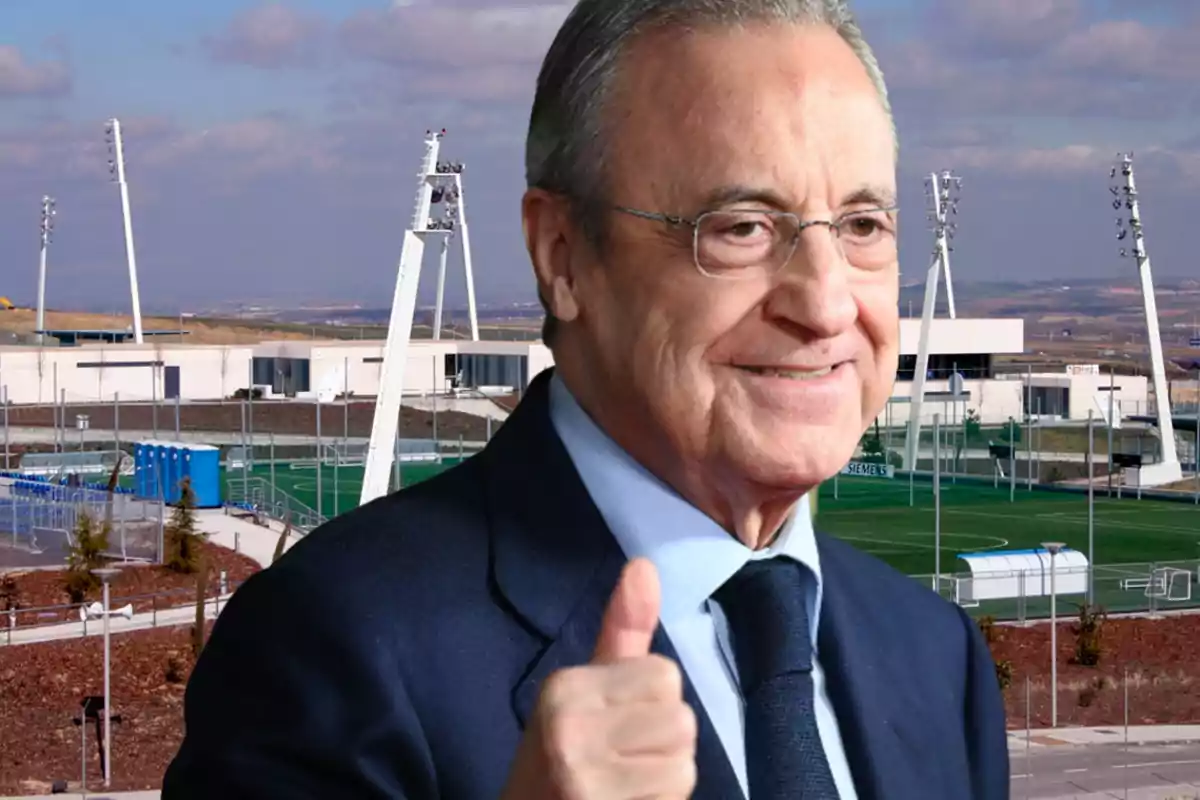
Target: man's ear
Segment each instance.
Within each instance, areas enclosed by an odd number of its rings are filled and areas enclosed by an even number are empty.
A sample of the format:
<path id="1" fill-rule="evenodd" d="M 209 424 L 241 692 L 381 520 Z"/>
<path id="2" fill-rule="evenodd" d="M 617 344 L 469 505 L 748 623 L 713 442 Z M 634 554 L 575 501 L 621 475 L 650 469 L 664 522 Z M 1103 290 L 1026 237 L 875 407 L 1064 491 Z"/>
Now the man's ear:
<path id="1" fill-rule="evenodd" d="M 578 283 L 573 272 L 574 265 L 571 256 L 574 239 L 578 234 L 571 220 L 568 202 L 563 198 L 540 189 L 533 188 L 526 191 L 522 200 L 522 218 L 524 237 L 534 270 L 539 292 L 553 317 L 564 322 L 570 322 L 578 316 L 579 310 L 576 293 Z"/>

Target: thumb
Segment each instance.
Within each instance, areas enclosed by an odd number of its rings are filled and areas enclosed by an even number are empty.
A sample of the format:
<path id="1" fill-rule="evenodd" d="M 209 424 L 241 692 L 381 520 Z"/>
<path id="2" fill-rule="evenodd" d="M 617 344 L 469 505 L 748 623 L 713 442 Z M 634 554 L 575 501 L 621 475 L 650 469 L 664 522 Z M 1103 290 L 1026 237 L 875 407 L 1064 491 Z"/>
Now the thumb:
<path id="1" fill-rule="evenodd" d="M 604 614 L 592 661 L 600 664 L 649 655 L 653 635 L 658 625 L 661 600 L 661 591 L 657 571 L 652 562 L 644 558 L 635 558 L 625 566 Z"/>

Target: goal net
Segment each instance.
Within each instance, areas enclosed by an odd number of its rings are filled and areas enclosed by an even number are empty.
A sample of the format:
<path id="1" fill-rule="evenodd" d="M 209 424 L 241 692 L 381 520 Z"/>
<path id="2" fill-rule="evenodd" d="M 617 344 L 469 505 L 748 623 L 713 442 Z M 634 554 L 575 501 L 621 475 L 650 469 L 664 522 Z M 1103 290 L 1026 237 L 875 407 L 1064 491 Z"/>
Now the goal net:
<path id="1" fill-rule="evenodd" d="M 1145 589 L 1145 596 L 1172 602 L 1185 602 L 1191 600 L 1192 575 L 1190 570 L 1171 567 L 1161 567 L 1153 570 L 1150 580 Z"/>

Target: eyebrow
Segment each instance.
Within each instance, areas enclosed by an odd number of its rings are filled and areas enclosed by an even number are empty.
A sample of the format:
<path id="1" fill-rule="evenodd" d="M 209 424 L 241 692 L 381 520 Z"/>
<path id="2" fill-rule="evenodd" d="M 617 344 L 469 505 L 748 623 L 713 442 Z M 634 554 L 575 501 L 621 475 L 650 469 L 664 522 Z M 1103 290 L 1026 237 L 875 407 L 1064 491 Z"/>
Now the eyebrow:
<path id="1" fill-rule="evenodd" d="M 764 187 L 757 187 L 741 184 L 732 184 L 719 187 L 708 193 L 703 200 L 703 209 L 712 209 L 740 203 L 754 202 L 784 210 L 792 204 L 778 192 Z M 890 208 L 896 205 L 896 195 L 893 191 L 880 186 L 863 184 L 845 195 L 841 200 L 840 207 L 855 205 L 865 205 L 882 208 Z"/>

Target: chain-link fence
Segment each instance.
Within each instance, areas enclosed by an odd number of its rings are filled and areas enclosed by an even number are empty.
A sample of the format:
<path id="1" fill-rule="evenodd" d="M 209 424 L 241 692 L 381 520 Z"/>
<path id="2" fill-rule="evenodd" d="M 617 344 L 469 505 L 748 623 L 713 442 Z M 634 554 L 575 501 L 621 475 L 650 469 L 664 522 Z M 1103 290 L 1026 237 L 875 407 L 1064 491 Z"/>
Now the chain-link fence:
<path id="1" fill-rule="evenodd" d="M 1047 555 L 1030 553 L 1041 568 L 1023 569 L 989 569 L 977 567 L 949 573 L 943 572 L 938 581 L 933 574 L 913 576 L 916 580 L 969 610 L 974 616 L 1019 622 L 1074 615 L 1081 606 L 1094 605 L 1114 614 L 1157 614 L 1200 607 L 1200 558 L 1183 561 L 1071 566 L 1051 566 Z M 1004 551 L 997 551 L 996 557 L 1007 561 Z"/>
<path id="2" fill-rule="evenodd" d="M 1048 635 L 1019 637 L 1038 649 L 1041 662 L 1015 665 L 1006 658 L 997 658 L 997 672 L 1003 684 L 1009 735 L 1011 797 L 1044 800 L 1115 800 L 1194 800 L 1200 796 L 1200 746 L 1195 743 L 1195 675 L 1191 672 L 1105 655 L 1095 666 L 1080 665 L 1073 651 L 1077 647 L 1072 629 L 1064 624 L 1058 629 L 1059 662 L 1052 670 Z M 1005 656 L 1011 649 L 1000 646 Z"/>
<path id="3" fill-rule="evenodd" d="M 905 451 L 902 435 L 888 438 L 885 429 L 869 431 L 848 469 L 821 487 L 817 526 L 875 555 L 976 612 L 1006 619 L 1024 619 L 1047 615 L 1045 545 L 1054 543 L 1082 557 L 1072 565 L 1084 569 L 1087 597 L 1115 611 L 1147 611 L 1200 605 L 1194 586 L 1200 561 L 1200 486 L 1193 477 L 1155 488 L 1138 485 L 1137 461 L 1123 458 L 1138 440 L 1146 447 L 1152 431 L 1109 430 L 1095 424 L 1049 425 L 1034 419 L 1004 428 L 1005 439 L 968 419 L 946 426 L 938 410 L 931 426 L 923 430 L 916 469 L 903 470 Z M 1009 561 L 1034 558 L 1034 567 L 1012 566 Z"/>
<path id="4" fill-rule="evenodd" d="M 44 605 L 29 605 L 18 602 L 0 606 L 0 645 L 17 645 L 90 636 L 101 632 L 103 623 L 85 612 L 95 610 L 98 600 L 81 603 Z M 114 631 L 121 632 L 191 624 L 195 619 L 197 591 L 193 587 L 152 593 L 113 593 L 109 607 L 118 613 L 113 618 Z M 219 613 L 226 600 L 242 583 L 229 580 L 224 573 L 218 573 L 205 585 L 205 615 L 211 620 Z"/>
<path id="5" fill-rule="evenodd" d="M 67 563 L 82 517 L 86 515 L 97 529 L 108 529 L 108 555 L 127 561 L 160 561 L 166 512 L 162 504 L 154 501 L 92 488 L 7 477 L 0 479 L 0 568 L 59 566 Z"/>

